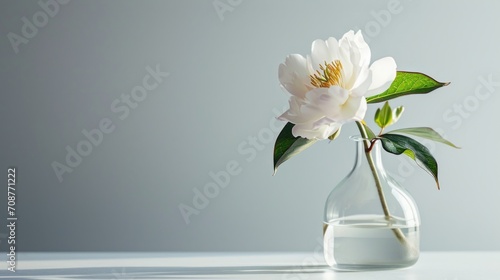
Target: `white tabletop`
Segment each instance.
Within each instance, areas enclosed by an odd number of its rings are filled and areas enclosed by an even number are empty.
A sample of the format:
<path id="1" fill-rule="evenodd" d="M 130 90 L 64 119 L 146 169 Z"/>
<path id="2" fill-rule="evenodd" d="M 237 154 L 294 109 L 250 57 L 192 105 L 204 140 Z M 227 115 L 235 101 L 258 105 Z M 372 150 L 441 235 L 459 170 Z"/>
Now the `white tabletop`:
<path id="1" fill-rule="evenodd" d="M 315 279 L 354 280 L 360 279 L 381 280 L 419 279 L 432 280 L 500 280 L 500 252 L 423 252 L 417 264 L 410 268 L 395 270 L 363 272 L 334 272 L 326 266 L 320 254 L 308 253 L 17 253 L 17 271 L 13 273 L 7 270 L 7 262 L 2 262 L 0 266 L 0 279 L 163 279 L 294 279 L 298 280 Z"/>

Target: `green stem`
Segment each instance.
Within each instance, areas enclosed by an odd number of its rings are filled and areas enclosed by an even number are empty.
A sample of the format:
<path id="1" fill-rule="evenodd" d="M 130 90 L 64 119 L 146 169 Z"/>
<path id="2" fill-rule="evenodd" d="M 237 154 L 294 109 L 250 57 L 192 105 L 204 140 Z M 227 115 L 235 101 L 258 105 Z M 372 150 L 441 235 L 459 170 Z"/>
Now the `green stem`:
<path id="1" fill-rule="evenodd" d="M 384 214 L 386 220 L 390 223 L 391 221 L 391 216 L 383 191 L 382 186 L 379 175 L 375 166 L 373 158 L 371 154 L 371 148 L 376 143 L 371 143 L 368 137 L 366 130 L 361 122 L 357 121 L 356 123 L 363 139 L 364 148 L 366 157 L 373 175 L 377 190 L 379 198 Z M 391 229 L 399 241 L 403 244 L 409 245 L 402 231 L 398 228 Z"/>

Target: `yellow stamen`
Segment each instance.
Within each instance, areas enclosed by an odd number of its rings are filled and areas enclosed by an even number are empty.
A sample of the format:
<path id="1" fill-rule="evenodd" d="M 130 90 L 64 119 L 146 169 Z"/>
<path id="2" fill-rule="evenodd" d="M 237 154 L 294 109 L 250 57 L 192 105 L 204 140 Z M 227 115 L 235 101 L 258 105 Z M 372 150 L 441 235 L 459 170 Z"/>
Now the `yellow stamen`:
<path id="1" fill-rule="evenodd" d="M 338 59 L 328 64 L 325 60 L 324 65 L 319 64 L 320 69 L 323 73 L 316 69 L 316 74 L 310 75 L 311 85 L 318 88 L 321 87 L 327 88 L 334 85 L 342 86 L 342 70 L 343 68 L 341 62 Z"/>

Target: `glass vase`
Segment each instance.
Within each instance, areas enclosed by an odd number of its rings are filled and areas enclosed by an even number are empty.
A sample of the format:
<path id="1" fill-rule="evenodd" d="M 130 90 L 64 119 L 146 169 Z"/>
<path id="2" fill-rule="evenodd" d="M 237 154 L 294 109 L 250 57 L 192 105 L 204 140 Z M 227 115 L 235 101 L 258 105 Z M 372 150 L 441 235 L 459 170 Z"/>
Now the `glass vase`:
<path id="1" fill-rule="evenodd" d="M 356 145 L 356 154 L 354 168 L 330 193 L 325 206 L 323 230 L 324 246 L 324 256 L 327 264 L 336 270 L 371 270 L 401 268 L 413 265 L 419 258 L 419 232 L 420 220 L 417 206 L 409 193 L 387 174 L 382 163 L 380 152 L 380 140 L 372 146 L 370 142 L 357 137 L 350 137 Z"/>

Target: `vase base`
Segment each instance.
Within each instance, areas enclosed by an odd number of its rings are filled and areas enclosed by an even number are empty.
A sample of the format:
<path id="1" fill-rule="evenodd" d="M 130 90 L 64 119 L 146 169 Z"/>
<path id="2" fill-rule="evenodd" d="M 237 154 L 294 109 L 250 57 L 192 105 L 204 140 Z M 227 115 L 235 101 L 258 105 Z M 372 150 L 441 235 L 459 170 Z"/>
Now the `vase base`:
<path id="1" fill-rule="evenodd" d="M 394 264 L 384 264 L 374 265 L 352 264 L 335 264 L 331 266 L 330 266 L 333 270 L 338 271 L 346 271 L 344 272 L 353 271 L 351 272 L 358 271 L 371 271 L 390 270 L 403 269 L 408 268 L 414 265 L 417 261 L 417 259 L 414 260 L 414 261 L 406 263 Z"/>
<path id="2" fill-rule="evenodd" d="M 402 223 L 400 218 L 394 217 L 388 221 L 383 216 L 377 215 L 356 215 L 333 221 L 324 224 L 324 256 L 328 265 L 336 270 L 352 271 L 369 270 L 378 270 L 404 268 L 415 264 L 419 256 L 419 231 L 418 227 L 412 226 L 406 226 Z"/>

